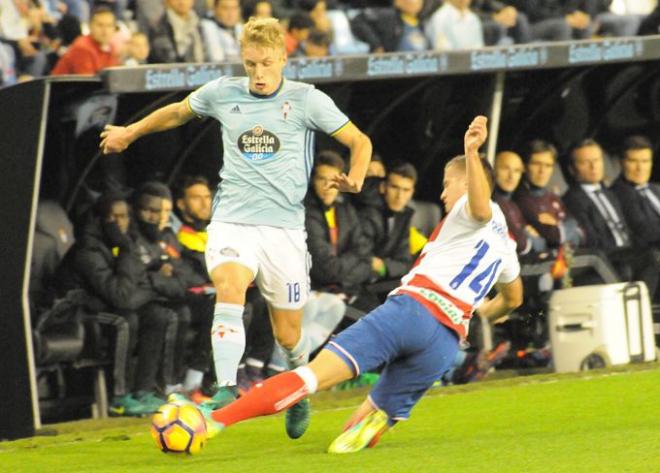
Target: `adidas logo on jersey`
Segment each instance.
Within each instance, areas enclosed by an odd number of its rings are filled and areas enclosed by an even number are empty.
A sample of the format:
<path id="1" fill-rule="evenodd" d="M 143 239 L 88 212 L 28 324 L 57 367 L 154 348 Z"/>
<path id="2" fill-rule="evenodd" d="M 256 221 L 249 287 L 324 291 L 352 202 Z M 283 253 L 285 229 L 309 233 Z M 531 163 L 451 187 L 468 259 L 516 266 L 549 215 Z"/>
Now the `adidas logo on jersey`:
<path id="1" fill-rule="evenodd" d="M 241 113 L 241 111 L 238 105 L 235 105 L 230 111 L 230 113 Z"/>

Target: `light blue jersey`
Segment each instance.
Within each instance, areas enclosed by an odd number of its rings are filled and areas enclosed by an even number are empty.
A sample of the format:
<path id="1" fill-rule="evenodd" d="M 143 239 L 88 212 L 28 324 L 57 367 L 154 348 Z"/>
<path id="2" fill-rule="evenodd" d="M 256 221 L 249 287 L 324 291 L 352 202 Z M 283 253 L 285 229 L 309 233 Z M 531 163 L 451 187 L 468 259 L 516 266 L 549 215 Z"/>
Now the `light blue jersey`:
<path id="1" fill-rule="evenodd" d="M 215 118 L 221 123 L 224 153 L 218 192 L 214 200 L 212 221 L 304 229 L 304 207 L 302 201 L 307 191 L 314 158 L 314 130 L 320 130 L 332 136 L 350 122 L 326 94 L 308 84 L 285 80 L 276 92 L 267 96 L 254 95 L 249 90 L 247 77 L 232 78 L 222 77 L 204 85 L 189 95 L 189 107 L 197 115 Z"/>

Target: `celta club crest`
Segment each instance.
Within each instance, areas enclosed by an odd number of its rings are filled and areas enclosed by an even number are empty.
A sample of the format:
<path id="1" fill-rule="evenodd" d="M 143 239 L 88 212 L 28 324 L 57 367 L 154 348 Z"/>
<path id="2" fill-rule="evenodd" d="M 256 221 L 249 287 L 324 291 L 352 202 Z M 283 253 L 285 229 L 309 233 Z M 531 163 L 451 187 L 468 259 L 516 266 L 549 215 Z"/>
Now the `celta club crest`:
<path id="1" fill-rule="evenodd" d="M 219 325 L 215 331 L 215 334 L 220 338 L 222 339 L 228 333 L 236 334 L 240 332 L 237 330 L 231 327 L 227 327 L 223 325 Z"/>
<path id="2" fill-rule="evenodd" d="M 286 100 L 282 106 L 282 108 L 283 118 L 286 120 L 289 114 L 292 110 L 292 108 L 291 104 L 287 101 Z"/>

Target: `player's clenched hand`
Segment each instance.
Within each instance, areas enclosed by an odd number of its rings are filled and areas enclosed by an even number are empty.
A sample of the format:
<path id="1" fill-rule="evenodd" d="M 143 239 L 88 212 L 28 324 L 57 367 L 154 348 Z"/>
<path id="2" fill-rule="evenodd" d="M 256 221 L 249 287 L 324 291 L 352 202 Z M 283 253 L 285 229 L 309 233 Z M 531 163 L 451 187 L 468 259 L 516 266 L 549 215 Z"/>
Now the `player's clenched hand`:
<path id="1" fill-rule="evenodd" d="M 488 135 L 487 126 L 487 118 L 484 116 L 477 116 L 470 125 L 464 137 L 465 154 L 477 152 L 481 146 L 485 143 Z"/>
<path id="2" fill-rule="evenodd" d="M 359 183 L 344 173 L 342 173 L 332 177 L 328 187 L 337 189 L 341 192 L 358 193 L 360 192 L 362 187 L 362 183 Z"/>
<path id="3" fill-rule="evenodd" d="M 124 151 L 132 142 L 130 131 L 125 127 L 120 126 L 106 125 L 100 135 L 101 139 L 100 147 L 104 154 L 117 153 Z"/>

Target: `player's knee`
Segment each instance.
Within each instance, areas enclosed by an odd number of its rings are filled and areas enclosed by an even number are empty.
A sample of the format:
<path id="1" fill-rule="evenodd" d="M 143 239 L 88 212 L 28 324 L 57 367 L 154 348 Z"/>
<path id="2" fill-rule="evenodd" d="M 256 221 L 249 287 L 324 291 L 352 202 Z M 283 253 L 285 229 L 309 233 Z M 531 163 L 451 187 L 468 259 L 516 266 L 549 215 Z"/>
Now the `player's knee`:
<path id="1" fill-rule="evenodd" d="M 243 284 L 238 283 L 227 278 L 222 278 L 214 283 L 217 293 L 217 297 L 218 301 L 230 303 L 240 303 L 241 300 L 244 300 L 247 287 Z"/>

